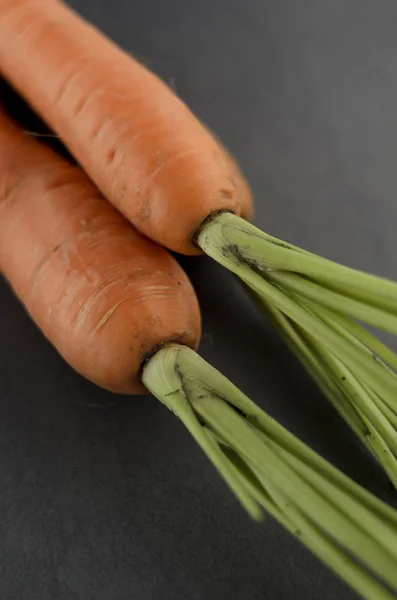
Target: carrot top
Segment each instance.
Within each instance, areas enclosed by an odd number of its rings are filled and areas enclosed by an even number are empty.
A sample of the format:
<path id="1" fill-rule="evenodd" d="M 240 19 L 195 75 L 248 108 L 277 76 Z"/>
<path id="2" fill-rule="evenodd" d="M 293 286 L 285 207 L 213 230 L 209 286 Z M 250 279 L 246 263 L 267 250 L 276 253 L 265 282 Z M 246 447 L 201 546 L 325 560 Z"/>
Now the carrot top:
<path id="1" fill-rule="evenodd" d="M 179 417 L 252 517 L 258 520 L 263 516 L 262 509 L 268 512 L 361 595 L 367 599 L 392 600 L 387 585 L 397 592 L 397 513 L 353 482 L 292 435 L 257 406 L 229 381 L 191 350 L 185 347 L 174 345 L 160 350 L 144 367 L 143 380 L 148 389 Z"/>
<path id="2" fill-rule="evenodd" d="M 199 245 L 209 255 L 238 276 L 246 285 L 265 314 L 269 316 L 320 387 L 374 456 L 382 465 L 397 488 L 397 355 L 358 323 L 361 322 L 397 335 L 397 284 L 393 282 L 342 266 L 274 238 L 232 214 L 224 213 L 209 220 L 203 227 L 197 239 Z"/>

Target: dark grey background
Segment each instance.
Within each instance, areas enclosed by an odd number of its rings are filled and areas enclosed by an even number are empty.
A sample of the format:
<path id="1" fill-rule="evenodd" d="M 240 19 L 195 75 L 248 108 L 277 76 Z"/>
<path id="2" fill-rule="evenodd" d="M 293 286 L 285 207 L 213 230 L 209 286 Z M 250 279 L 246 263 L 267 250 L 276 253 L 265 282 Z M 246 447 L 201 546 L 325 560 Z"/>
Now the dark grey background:
<path id="1" fill-rule="evenodd" d="M 178 600 L 349 599 L 355 596 L 270 519 L 259 527 L 250 522 L 178 421 L 151 397 L 118 400 L 74 374 L 31 323 L 3 281 L 0 285 L 0 595 L 3 600 Z M 234 0 L 74 0 L 73 5 L 124 47 L 137 55 L 176 89 L 178 94 L 221 136 L 243 165 L 256 194 L 256 223 L 270 233 L 340 261 L 397 279 L 396 199 L 397 179 L 397 4 L 393 1 L 333 0 L 294 1 Z M 232 277 L 205 258 L 183 260 L 201 299 L 204 323 L 201 353 L 274 416 L 362 484 L 393 502 L 386 478 L 359 445 L 267 324 L 258 316 Z"/>

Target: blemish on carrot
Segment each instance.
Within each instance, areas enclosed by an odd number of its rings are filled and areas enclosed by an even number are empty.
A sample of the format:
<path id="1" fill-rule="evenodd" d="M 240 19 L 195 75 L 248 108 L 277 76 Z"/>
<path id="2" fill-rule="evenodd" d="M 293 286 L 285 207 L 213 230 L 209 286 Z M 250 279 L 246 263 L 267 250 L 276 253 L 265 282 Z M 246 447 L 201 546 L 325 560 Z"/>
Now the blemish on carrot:
<path id="1" fill-rule="evenodd" d="M 123 185 L 120 192 L 120 201 L 119 199 L 120 205 L 121 205 L 124 199 L 126 192 L 127 187 L 126 184 L 123 184 Z"/>
<path id="2" fill-rule="evenodd" d="M 158 149 L 155 153 L 155 159 L 156 167 L 160 167 L 163 163 L 163 158 L 162 154 Z"/>
<path id="3" fill-rule="evenodd" d="M 121 303 L 122 304 L 125 300 L 125 298 L 120 300 L 112 307 L 106 312 L 95 327 L 94 330 L 95 333 L 104 326 Z"/>
<path id="4" fill-rule="evenodd" d="M 136 292 L 147 291 L 149 290 L 152 291 L 167 290 L 172 289 L 172 286 L 166 285 L 146 285 L 144 286 L 135 290 Z"/>
<path id="5" fill-rule="evenodd" d="M 80 308 L 74 320 L 74 326 L 81 320 L 83 316 L 85 311 L 90 308 L 96 300 L 102 293 L 106 293 L 107 288 L 118 284 L 130 276 L 123 275 L 123 276 L 110 279 L 110 280 L 105 281 L 95 289 L 92 292 L 84 302 Z"/>
<path id="6" fill-rule="evenodd" d="M 90 95 L 87 95 L 85 98 L 84 96 L 80 99 L 79 100 L 74 108 L 74 116 L 75 118 L 79 116 L 84 110 L 88 103 L 89 98 L 90 100 Z"/>
<path id="7" fill-rule="evenodd" d="M 143 302 L 150 301 L 161 300 L 165 298 L 169 298 L 171 294 L 158 293 L 156 294 L 148 295 L 138 299 L 134 302 L 135 304 L 145 301 Z"/>
<path id="8" fill-rule="evenodd" d="M 143 270 L 144 269 L 138 268 L 140 269 L 137 269 L 128 275 L 127 279 L 131 279 L 130 280 L 134 279 L 138 276 L 141 276 L 148 273 Z"/>
<path id="9" fill-rule="evenodd" d="M 114 148 L 110 148 L 112 149 L 108 152 L 107 159 L 107 164 L 110 165 L 113 163 L 116 155 L 116 149 Z"/>
<path id="10" fill-rule="evenodd" d="M 151 215 L 151 194 L 149 193 L 147 197 L 145 199 L 142 205 L 141 210 L 141 217 L 142 219 L 147 221 L 150 219 Z"/>
<path id="11" fill-rule="evenodd" d="M 136 257 L 132 257 L 128 258 L 109 265 L 104 268 L 104 272 L 111 270 L 115 270 L 114 269 L 123 265 L 127 263 L 131 263 L 136 262 Z M 137 268 L 128 276 L 131 278 L 140 273 L 142 270 L 141 268 Z"/>
<path id="12" fill-rule="evenodd" d="M 235 179 L 232 177 L 230 177 L 228 178 L 234 189 L 237 189 L 237 185 Z"/>
<path id="13" fill-rule="evenodd" d="M 222 152 L 220 151 L 215 151 L 217 150 L 213 151 L 213 160 L 218 164 L 225 164 L 225 158 Z"/>
<path id="14" fill-rule="evenodd" d="M 225 189 L 221 189 L 220 192 L 220 196 L 225 199 L 229 200 L 233 198 L 234 197 L 234 193 L 230 190 Z"/>

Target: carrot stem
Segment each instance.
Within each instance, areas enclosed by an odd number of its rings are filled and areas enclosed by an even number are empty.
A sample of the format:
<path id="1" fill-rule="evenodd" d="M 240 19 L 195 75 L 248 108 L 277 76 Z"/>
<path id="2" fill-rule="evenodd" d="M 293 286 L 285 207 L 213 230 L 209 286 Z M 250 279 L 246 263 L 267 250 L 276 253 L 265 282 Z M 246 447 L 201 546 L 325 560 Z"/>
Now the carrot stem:
<path id="1" fill-rule="evenodd" d="M 275 307 L 265 303 L 259 296 L 257 302 L 270 318 L 279 330 L 287 344 L 296 355 L 322 391 L 368 449 L 384 468 L 395 487 L 397 487 L 397 437 L 392 413 L 376 394 L 369 388 L 364 386 L 343 364 L 306 333 L 296 326 Z M 366 400 L 367 406 L 363 410 L 362 405 Z"/>
<path id="2" fill-rule="evenodd" d="M 359 565 L 348 559 L 345 552 L 336 546 L 319 527 L 301 513 L 296 507 L 292 506 L 279 490 L 273 489 L 268 481 L 264 480 L 260 471 L 251 466 L 251 472 L 239 457 L 231 452 L 225 449 L 233 465 L 237 463 L 237 471 L 247 487 L 265 510 L 270 514 L 288 531 L 295 536 L 310 550 L 332 570 L 343 579 L 364 598 L 375 598 L 385 600 L 390 600 L 394 597 L 388 592 L 370 575 Z"/>
<path id="3" fill-rule="evenodd" d="M 397 512 L 360 487 L 301 442 L 264 412 L 228 380 L 187 347 L 172 345 L 162 349 L 148 361 L 143 370 L 143 382 L 150 391 L 180 418 L 251 515 L 257 519 L 264 508 L 365 599 L 392 599 L 388 587 L 397 591 Z"/>
<path id="4" fill-rule="evenodd" d="M 223 213 L 215 216 L 202 228 L 198 238 L 198 243 L 205 252 L 209 249 L 215 238 L 223 241 L 223 246 L 227 245 L 229 249 L 237 254 L 239 262 L 243 261 L 268 274 L 273 272 L 298 274 L 310 280 L 335 293 L 341 293 L 343 297 L 363 303 L 366 307 L 376 308 L 390 316 L 386 326 L 386 331 L 397 332 L 397 283 L 346 267 L 310 253 L 270 236 L 244 220 L 230 213 Z M 328 296 L 324 294 L 324 299 L 329 300 Z M 342 313 L 346 310 L 341 307 Z"/>
<path id="5" fill-rule="evenodd" d="M 234 273 L 244 282 L 262 311 L 271 318 L 282 335 L 327 397 L 383 467 L 397 488 L 397 355 L 355 320 L 397 334 L 397 284 L 332 262 L 271 237 L 233 214 L 223 213 L 215 216 L 204 225 L 198 237 L 198 243 L 205 252 Z"/>

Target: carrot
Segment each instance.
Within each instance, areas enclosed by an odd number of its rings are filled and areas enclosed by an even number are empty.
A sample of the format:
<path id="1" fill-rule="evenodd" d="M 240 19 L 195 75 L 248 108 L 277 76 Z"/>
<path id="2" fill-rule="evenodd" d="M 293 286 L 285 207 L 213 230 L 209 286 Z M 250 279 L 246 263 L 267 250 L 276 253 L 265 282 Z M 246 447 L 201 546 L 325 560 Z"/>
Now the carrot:
<path id="1" fill-rule="evenodd" d="M 251 215 L 251 198 L 248 186 L 236 164 L 192 114 L 181 100 L 157 77 L 117 47 L 98 31 L 57 0 L 0 0 L 0 71 L 39 112 L 48 123 L 59 135 L 105 196 L 142 232 L 157 242 L 175 251 L 191 254 L 199 253 L 194 238 L 203 221 L 213 212 L 224 210 Z"/>
<path id="2" fill-rule="evenodd" d="M 49 150 L 18 130 L 4 115 L 0 115 L 0 254 L 0 268 L 35 321 L 68 362 L 79 372 L 102 387 L 121 393 L 138 393 L 144 390 L 138 376 L 144 357 L 167 341 L 179 341 L 193 347 L 197 345 L 200 332 L 200 318 L 198 304 L 190 282 L 175 260 L 164 250 L 134 230 L 121 215 L 106 202 L 81 170 L 68 164 Z"/>
<path id="3" fill-rule="evenodd" d="M 181 419 L 252 517 L 258 519 L 267 511 L 349 584 L 367 599 L 390 600 L 389 587 L 397 591 L 397 513 L 345 477 L 284 429 L 188 347 L 195 346 L 199 335 L 199 311 L 194 293 L 185 275 L 167 252 L 140 235 L 104 200 L 84 174 L 20 131 L 0 113 L 0 267 L 38 325 L 71 365 L 94 382 L 113 391 L 135 393 L 143 389 L 141 382 Z"/>
<path id="4" fill-rule="evenodd" d="M 355 319 L 397 334 L 397 286 L 313 256 L 259 231 L 237 215 L 250 216 L 252 203 L 249 189 L 239 168 L 219 143 L 162 81 L 119 49 L 104 36 L 57 0 L 0 0 L 0 70 L 36 108 L 63 140 L 104 194 L 140 231 L 165 246 L 191 255 L 202 250 L 241 278 L 259 297 L 259 304 L 272 319 L 337 409 L 384 468 L 397 487 L 397 376 L 381 362 L 396 368 L 397 356 L 356 324 Z M 373 353 L 382 361 L 373 361 Z"/>

